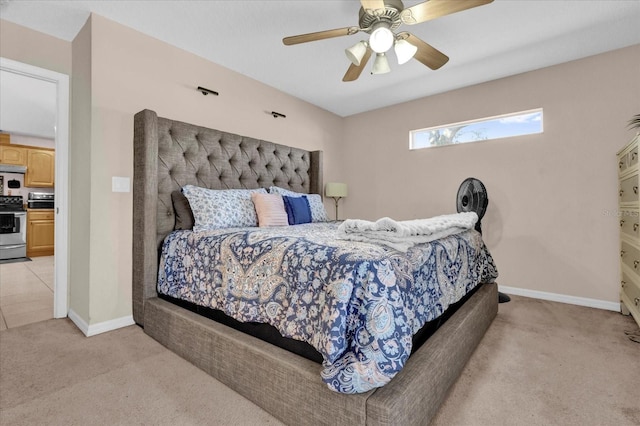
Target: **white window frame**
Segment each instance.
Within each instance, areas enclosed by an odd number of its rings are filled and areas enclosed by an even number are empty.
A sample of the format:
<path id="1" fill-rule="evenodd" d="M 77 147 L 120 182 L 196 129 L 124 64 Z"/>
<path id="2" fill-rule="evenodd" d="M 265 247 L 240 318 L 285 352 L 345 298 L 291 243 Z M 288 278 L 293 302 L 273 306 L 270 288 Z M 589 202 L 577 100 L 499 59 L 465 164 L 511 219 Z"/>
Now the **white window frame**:
<path id="1" fill-rule="evenodd" d="M 480 142 L 512 137 L 516 137 L 543 133 L 544 129 L 544 117 L 543 108 L 537 108 L 528 110 L 505 114 L 453 123 L 425 128 L 421 129 L 411 130 L 409 140 L 409 150 L 416 150 L 469 143 Z M 540 127 L 539 131 L 530 132 L 497 136 L 483 139 L 456 141 L 452 140 L 446 143 L 422 146 L 415 147 L 415 136 L 439 130 L 445 131 L 450 129 L 454 129 L 449 131 L 454 131 L 459 128 L 473 124 L 497 121 L 524 116 L 528 116 L 536 113 L 540 113 Z"/>

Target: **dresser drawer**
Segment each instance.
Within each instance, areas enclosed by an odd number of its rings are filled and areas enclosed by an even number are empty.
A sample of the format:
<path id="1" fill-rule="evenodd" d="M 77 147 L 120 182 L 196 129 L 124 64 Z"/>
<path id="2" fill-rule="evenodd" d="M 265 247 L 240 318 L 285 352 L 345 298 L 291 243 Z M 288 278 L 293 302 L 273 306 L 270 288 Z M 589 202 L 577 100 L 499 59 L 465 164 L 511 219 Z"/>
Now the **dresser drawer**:
<path id="1" fill-rule="evenodd" d="M 631 149 L 627 148 L 618 155 L 618 174 L 622 174 L 628 169 L 633 168 L 638 162 L 638 146 L 634 145 Z"/>
<path id="2" fill-rule="evenodd" d="M 630 152 L 626 154 L 627 160 L 627 168 L 631 168 L 637 165 L 638 163 L 638 147 L 639 146 L 635 145 Z"/>
<path id="3" fill-rule="evenodd" d="M 636 173 L 620 181 L 619 196 L 619 203 L 637 203 L 639 199 L 638 194 L 638 174 Z"/>
<path id="4" fill-rule="evenodd" d="M 618 168 L 619 174 L 621 174 L 625 171 L 627 170 L 629 162 L 628 161 L 628 154 L 626 153 L 618 156 Z"/>
<path id="5" fill-rule="evenodd" d="M 635 140 L 630 143 L 618 153 L 618 168 L 619 174 L 622 174 L 629 169 L 636 167 L 638 163 L 638 144 L 636 140 Z"/>
<path id="6" fill-rule="evenodd" d="M 627 273 L 623 269 L 622 276 L 622 284 L 621 292 L 625 295 L 627 300 L 632 304 L 626 307 L 631 308 L 640 309 L 640 286 L 629 277 Z"/>
<path id="7" fill-rule="evenodd" d="M 621 254 L 620 252 L 622 262 L 630 268 L 634 272 L 639 275 L 640 271 L 640 250 L 626 242 L 627 241 L 622 241 L 621 244 Z"/>
<path id="8" fill-rule="evenodd" d="M 622 210 L 619 222 L 622 235 L 628 236 L 634 239 L 640 238 L 640 212 L 637 210 Z"/>

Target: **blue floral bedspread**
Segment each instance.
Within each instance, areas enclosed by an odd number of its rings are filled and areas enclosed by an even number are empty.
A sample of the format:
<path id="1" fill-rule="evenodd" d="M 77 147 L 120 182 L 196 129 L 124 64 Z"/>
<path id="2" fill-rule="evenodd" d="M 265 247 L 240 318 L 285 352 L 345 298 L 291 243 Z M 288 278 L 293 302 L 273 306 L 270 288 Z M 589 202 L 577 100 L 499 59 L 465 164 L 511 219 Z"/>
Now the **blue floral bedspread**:
<path id="1" fill-rule="evenodd" d="M 159 274 L 158 291 L 162 294 L 220 310 L 239 321 L 267 323 L 277 328 L 281 335 L 310 343 L 324 357 L 322 377 L 331 390 L 343 393 L 360 393 L 384 385 L 402 369 L 411 352 L 413 335 L 427 322 L 436 318 L 481 282 L 493 282 L 497 276 L 496 267 L 479 234 L 470 231 L 413 247 L 406 254 L 383 246 L 334 239 L 338 223 L 315 223 L 303 225 L 268 228 L 235 228 L 206 232 L 176 231 L 168 236 L 163 244 Z"/>

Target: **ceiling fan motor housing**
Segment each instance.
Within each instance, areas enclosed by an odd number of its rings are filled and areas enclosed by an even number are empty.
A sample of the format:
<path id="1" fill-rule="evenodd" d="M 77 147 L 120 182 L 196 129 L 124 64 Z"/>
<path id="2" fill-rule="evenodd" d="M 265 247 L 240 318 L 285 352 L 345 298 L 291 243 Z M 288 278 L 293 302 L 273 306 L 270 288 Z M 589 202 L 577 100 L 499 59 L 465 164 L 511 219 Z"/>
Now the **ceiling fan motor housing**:
<path id="1" fill-rule="evenodd" d="M 384 0 L 385 8 L 383 13 L 368 14 L 361 6 L 359 14 L 359 25 L 362 30 L 370 34 L 374 29 L 375 24 L 382 22 L 387 24 L 390 30 L 394 31 L 402 25 L 401 13 L 404 8 L 402 1 L 398 0 Z"/>

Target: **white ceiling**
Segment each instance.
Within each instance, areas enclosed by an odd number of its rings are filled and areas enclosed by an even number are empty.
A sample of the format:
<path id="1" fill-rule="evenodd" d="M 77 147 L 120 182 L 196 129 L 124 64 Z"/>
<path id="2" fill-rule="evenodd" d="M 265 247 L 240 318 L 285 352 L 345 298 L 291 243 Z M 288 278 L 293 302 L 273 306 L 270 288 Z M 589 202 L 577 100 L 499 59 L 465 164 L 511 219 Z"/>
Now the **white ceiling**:
<path id="1" fill-rule="evenodd" d="M 395 57 L 390 58 L 392 73 L 370 76 L 368 66 L 357 81 L 346 83 L 341 81 L 349 63 L 344 54 L 344 49 L 367 37 L 366 33 L 290 46 L 282 45 L 282 37 L 357 25 L 360 2 L 355 0 L 171 1 L 66 1 L 0 0 L 0 16 L 6 20 L 70 41 L 74 38 L 88 17 L 93 12 L 198 55 L 339 115 L 346 116 L 458 88 L 536 69 L 640 43 L 640 0 L 496 0 L 492 3 L 412 26 L 402 25 L 401 30 L 409 31 L 449 56 L 450 61 L 437 71 L 430 70 L 415 60 L 401 66 L 395 64 Z M 407 0 L 403 4 L 408 7 L 422 2 Z"/>

